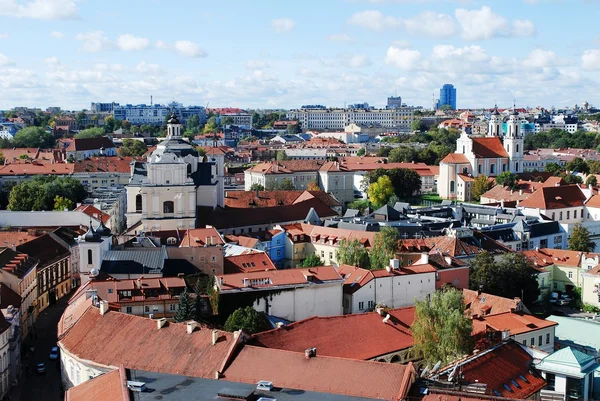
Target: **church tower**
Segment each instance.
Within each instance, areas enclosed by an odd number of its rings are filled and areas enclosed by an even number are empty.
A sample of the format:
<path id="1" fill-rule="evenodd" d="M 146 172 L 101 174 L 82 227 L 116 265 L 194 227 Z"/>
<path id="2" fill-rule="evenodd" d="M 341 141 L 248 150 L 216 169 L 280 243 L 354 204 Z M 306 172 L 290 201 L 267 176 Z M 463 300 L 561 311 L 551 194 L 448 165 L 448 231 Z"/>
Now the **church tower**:
<path id="1" fill-rule="evenodd" d="M 488 132 L 487 136 L 490 137 L 501 137 L 502 135 L 502 119 L 498 110 L 497 106 L 495 106 L 493 111 L 491 115 L 491 118 L 489 124 Z"/>
<path id="2" fill-rule="evenodd" d="M 507 124 L 507 132 L 504 138 L 504 147 L 509 156 L 510 164 L 510 171 L 514 173 L 519 173 L 523 172 L 523 151 L 524 141 L 518 112 L 514 106 Z"/>

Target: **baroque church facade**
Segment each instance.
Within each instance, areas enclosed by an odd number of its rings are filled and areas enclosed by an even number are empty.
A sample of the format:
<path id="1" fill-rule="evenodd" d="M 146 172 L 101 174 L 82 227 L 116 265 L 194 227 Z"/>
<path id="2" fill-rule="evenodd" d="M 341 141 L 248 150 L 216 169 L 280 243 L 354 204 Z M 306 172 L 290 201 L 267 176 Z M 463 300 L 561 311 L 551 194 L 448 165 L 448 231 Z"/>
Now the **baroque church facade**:
<path id="1" fill-rule="evenodd" d="M 440 170 L 438 182 L 438 190 L 440 198 L 464 201 L 472 201 L 471 188 L 476 177 L 483 174 L 488 177 L 493 177 L 505 171 L 510 171 L 514 173 L 523 173 L 523 160 L 524 142 L 519 117 L 517 112 L 514 108 L 508 119 L 506 134 L 502 138 L 502 126 L 503 122 L 497 107 L 492 114 L 489 124 L 488 132 L 486 137 L 470 137 L 464 129 L 457 141 L 456 151 L 447 155 L 440 163 Z"/>
<path id="2" fill-rule="evenodd" d="M 131 166 L 131 177 L 127 189 L 127 234 L 133 234 L 162 230 L 183 230 L 195 227 L 198 206 L 224 207 L 224 171 L 225 155 L 219 148 L 212 148 L 202 159 L 192 145 L 182 138 L 183 126 L 173 112 L 168 121 L 166 139 L 159 143 L 146 162 L 133 162 Z"/>

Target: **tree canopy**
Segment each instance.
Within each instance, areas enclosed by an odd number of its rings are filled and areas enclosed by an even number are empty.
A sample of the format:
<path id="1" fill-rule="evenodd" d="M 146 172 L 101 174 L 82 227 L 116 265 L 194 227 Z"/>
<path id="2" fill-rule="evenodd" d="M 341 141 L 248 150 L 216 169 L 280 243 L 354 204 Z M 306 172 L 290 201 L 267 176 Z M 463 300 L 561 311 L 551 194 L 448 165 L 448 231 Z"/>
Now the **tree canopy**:
<path id="1" fill-rule="evenodd" d="M 317 255 L 313 254 L 311 254 L 300 263 L 300 267 L 310 267 L 323 266 L 323 262 Z"/>
<path id="2" fill-rule="evenodd" d="M 179 301 L 178 308 L 174 317 L 175 322 L 183 322 L 195 319 L 196 315 L 196 307 L 195 300 L 191 296 L 186 286 L 183 292 L 179 296 Z"/>
<path id="3" fill-rule="evenodd" d="M 59 211 L 66 210 L 72 210 L 74 206 L 72 201 L 59 195 L 56 195 L 54 199 L 54 206 L 53 210 Z"/>
<path id="4" fill-rule="evenodd" d="M 340 242 L 338 249 L 337 260 L 339 264 L 345 264 L 353 266 L 357 266 L 363 268 L 370 268 L 370 260 L 368 251 L 358 239 L 349 240 L 345 239 Z"/>
<path id="5" fill-rule="evenodd" d="M 395 193 L 390 178 L 386 175 L 378 177 L 377 181 L 369 185 L 368 196 L 369 194 L 369 200 L 376 206 L 374 207 L 379 207 L 386 204 L 391 196 Z"/>
<path id="6" fill-rule="evenodd" d="M 590 233 L 588 229 L 579 223 L 576 223 L 573 227 L 571 234 L 568 240 L 568 246 L 570 250 L 584 252 L 593 252 L 596 246 L 595 242 L 590 239 Z"/>
<path id="7" fill-rule="evenodd" d="M 276 159 L 278 161 L 282 161 L 289 160 L 289 159 L 285 151 L 286 150 L 279 150 L 278 152 L 277 150 Z"/>
<path id="8" fill-rule="evenodd" d="M 589 175 L 586 180 L 586 184 L 594 187 L 598 185 L 596 176 L 594 175 Z"/>
<path id="9" fill-rule="evenodd" d="M 572 172 L 576 172 L 588 174 L 590 172 L 590 168 L 586 162 L 582 158 L 576 157 L 566 164 L 566 169 Z"/>
<path id="10" fill-rule="evenodd" d="M 256 190 L 260 191 L 264 191 L 265 189 L 261 184 L 257 183 L 253 183 L 250 187 L 251 192 L 252 191 L 256 191 Z"/>
<path id="11" fill-rule="evenodd" d="M 70 177 L 48 177 L 38 176 L 15 185 L 11 190 L 8 199 L 8 210 L 15 211 L 28 211 L 55 210 L 55 200 L 57 196 L 70 201 L 73 205 L 80 202 L 86 197 L 86 191 L 79 181 Z"/>
<path id="12" fill-rule="evenodd" d="M 420 191 L 422 182 L 420 176 L 414 170 L 401 168 L 397 168 L 386 170 L 382 168 L 378 168 L 378 169 L 368 172 L 363 179 L 362 186 L 363 190 L 368 191 L 369 185 L 378 181 L 379 177 L 384 176 L 388 176 L 392 183 L 395 195 L 399 198 L 411 197 L 412 196 Z"/>
<path id="13" fill-rule="evenodd" d="M 429 299 L 417 300 L 415 306 L 415 318 L 411 330 L 414 340 L 413 352 L 422 357 L 431 367 L 439 361 L 444 365 L 472 352 L 472 320 L 464 315 L 464 303 L 462 291 L 451 288 L 446 288 L 441 291 L 434 292 Z"/>
<path id="14" fill-rule="evenodd" d="M 559 176 L 563 169 L 559 164 L 551 162 L 551 163 L 546 164 L 545 169 L 546 172 L 550 172 L 553 176 Z"/>
<path id="15" fill-rule="evenodd" d="M 94 138 L 101 137 L 105 135 L 105 133 L 104 129 L 100 128 L 91 128 L 87 129 L 84 129 L 73 137 L 79 139 L 84 138 Z"/>
<path id="16" fill-rule="evenodd" d="M 493 255 L 486 251 L 484 251 L 476 256 L 470 267 L 469 287 L 474 290 L 480 290 L 484 292 L 508 298 L 522 297 L 525 304 L 530 305 L 537 300 L 540 292 L 538 286 L 536 270 L 534 270 L 529 261 L 522 253 L 508 253 L 502 256 L 501 261 L 495 261 Z"/>
<path id="17" fill-rule="evenodd" d="M 122 157 L 131 156 L 135 157 L 144 155 L 147 151 L 147 147 L 144 142 L 136 139 L 127 138 L 123 140 L 123 146 L 118 149 L 118 155 Z"/>
<path id="18" fill-rule="evenodd" d="M 13 139 L 13 145 L 17 147 L 38 148 L 40 147 L 45 148 L 53 148 L 55 140 L 53 136 L 40 127 L 30 126 L 22 129 L 16 133 Z"/>
<path id="19" fill-rule="evenodd" d="M 417 157 L 417 152 L 411 148 L 406 146 L 400 146 L 391 150 L 388 156 L 388 162 L 393 163 L 405 162 L 409 162 L 416 161 Z"/>
<path id="20" fill-rule="evenodd" d="M 225 330 L 231 332 L 242 330 L 250 334 L 256 333 L 265 329 L 266 329 L 265 318 L 263 312 L 258 312 L 250 306 L 236 309 L 227 319 L 224 326 Z"/>
<path id="21" fill-rule="evenodd" d="M 364 156 L 366 153 L 366 149 L 364 148 L 360 148 L 357 152 L 357 156 Z"/>
<path id="22" fill-rule="evenodd" d="M 519 175 L 515 173 L 513 173 L 509 171 L 506 171 L 501 173 L 495 178 L 496 184 L 501 185 L 510 189 L 518 189 L 518 183 Z"/>
<path id="23" fill-rule="evenodd" d="M 487 176 L 483 175 L 479 175 L 475 180 L 473 184 L 472 191 L 472 197 L 474 201 L 479 201 L 482 195 L 491 189 L 492 185 Z"/>
<path id="24" fill-rule="evenodd" d="M 370 268 L 373 270 L 379 270 L 388 266 L 390 259 L 393 259 L 398 248 L 399 232 L 393 227 L 382 227 L 380 231 L 375 234 L 373 244 L 369 255 L 370 257 Z"/>

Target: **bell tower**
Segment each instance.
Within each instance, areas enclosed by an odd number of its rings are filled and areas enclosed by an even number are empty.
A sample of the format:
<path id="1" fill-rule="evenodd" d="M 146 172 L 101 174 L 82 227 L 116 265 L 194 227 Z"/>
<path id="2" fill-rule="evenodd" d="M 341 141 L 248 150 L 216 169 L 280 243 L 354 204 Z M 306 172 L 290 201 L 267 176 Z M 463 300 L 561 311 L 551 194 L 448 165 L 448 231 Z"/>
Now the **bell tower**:
<path id="1" fill-rule="evenodd" d="M 174 111 L 167 122 L 167 138 L 181 138 L 183 125 L 181 124 L 176 115 Z"/>
<path id="2" fill-rule="evenodd" d="M 519 115 L 514 105 L 507 124 L 507 132 L 504 138 L 504 147 L 509 157 L 509 161 L 510 171 L 514 173 L 519 173 L 523 172 L 523 150 L 524 142 Z"/>
<path id="3" fill-rule="evenodd" d="M 492 112 L 489 124 L 487 136 L 490 137 L 502 137 L 502 119 L 498 110 L 497 106 L 496 104 Z"/>

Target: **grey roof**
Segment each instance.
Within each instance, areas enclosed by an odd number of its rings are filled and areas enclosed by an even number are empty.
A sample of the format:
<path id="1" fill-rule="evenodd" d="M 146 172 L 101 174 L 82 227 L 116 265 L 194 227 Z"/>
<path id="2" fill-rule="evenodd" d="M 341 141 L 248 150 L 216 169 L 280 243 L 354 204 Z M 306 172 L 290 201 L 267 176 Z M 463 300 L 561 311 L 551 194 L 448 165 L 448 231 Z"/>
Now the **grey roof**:
<path id="1" fill-rule="evenodd" d="M 191 154 L 192 155 L 198 157 L 198 153 L 192 145 L 188 142 L 180 138 L 176 137 L 172 137 L 164 140 L 158 144 L 156 149 L 152 154 L 173 153 L 180 157 L 184 157 Z"/>
<path id="2" fill-rule="evenodd" d="M 222 380 L 215 380 L 134 370 L 130 370 L 128 380 L 146 382 L 147 391 L 142 392 L 129 392 L 134 396 L 130 399 L 137 401 L 155 401 L 159 393 L 161 401 L 178 401 L 182 400 L 209 401 L 220 399 L 256 399 L 263 397 L 280 401 L 364 401 L 377 399 L 308 391 L 298 389 L 276 388 L 272 391 L 256 391 L 256 385 Z M 227 394 L 230 398 L 226 398 Z"/>
<path id="3" fill-rule="evenodd" d="M 146 178 L 147 176 L 147 172 L 146 163 L 144 162 L 140 162 L 136 161 L 134 165 L 134 170 L 132 175 L 130 179 L 129 185 L 137 186 L 141 186 L 143 182 Z"/>
<path id="4" fill-rule="evenodd" d="M 166 259 L 168 258 L 165 245 L 160 248 L 129 248 L 121 250 L 111 250 L 107 252 L 104 258 L 102 266 L 102 270 L 109 274 L 119 274 L 128 273 L 129 267 L 143 267 L 145 273 L 161 273 Z M 139 273 L 140 269 L 136 269 L 130 273 Z"/>
<path id="5" fill-rule="evenodd" d="M 547 320 L 559 323 L 555 330 L 556 340 L 560 342 L 563 346 L 571 346 L 577 348 L 592 349 L 600 353 L 600 322 L 585 319 L 559 316 L 552 315 L 546 318 Z"/>
<path id="6" fill-rule="evenodd" d="M 360 215 L 360 211 L 357 209 L 349 209 L 351 208 L 347 209 L 343 217 L 356 217 Z"/>

